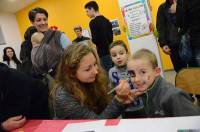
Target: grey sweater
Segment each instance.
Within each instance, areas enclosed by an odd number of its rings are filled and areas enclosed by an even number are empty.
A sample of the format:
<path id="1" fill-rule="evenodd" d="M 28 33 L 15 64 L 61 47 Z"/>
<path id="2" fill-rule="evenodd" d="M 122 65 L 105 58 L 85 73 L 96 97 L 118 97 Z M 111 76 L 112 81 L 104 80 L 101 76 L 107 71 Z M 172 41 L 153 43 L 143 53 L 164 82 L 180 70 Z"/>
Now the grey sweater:
<path id="1" fill-rule="evenodd" d="M 191 100 L 191 97 L 186 93 L 185 92 L 169 83 L 160 76 L 158 76 L 151 88 L 142 96 L 144 104 L 145 104 L 145 113 L 146 117 L 168 117 L 185 116 L 189 116 L 200 115 L 200 109 L 198 106 L 194 106 Z"/>
<path id="2" fill-rule="evenodd" d="M 80 104 L 78 100 L 71 94 L 61 87 L 59 87 L 56 92 L 55 98 L 53 103 L 54 103 L 55 114 L 56 118 L 61 119 L 103 119 L 116 118 L 120 115 L 124 108 L 124 105 L 120 103 L 114 98 L 112 101 L 105 109 L 102 113 L 98 115 L 94 112 L 89 110 L 86 106 Z"/>

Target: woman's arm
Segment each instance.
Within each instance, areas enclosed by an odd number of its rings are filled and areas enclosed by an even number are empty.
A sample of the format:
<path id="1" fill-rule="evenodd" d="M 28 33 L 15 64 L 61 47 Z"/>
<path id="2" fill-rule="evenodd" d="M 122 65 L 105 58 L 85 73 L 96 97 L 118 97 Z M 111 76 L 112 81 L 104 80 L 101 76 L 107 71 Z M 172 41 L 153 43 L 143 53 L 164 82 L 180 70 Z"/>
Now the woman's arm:
<path id="1" fill-rule="evenodd" d="M 63 49 L 67 48 L 71 43 L 72 45 L 72 43 L 68 37 L 63 33 L 61 33 L 60 42 L 61 45 Z"/>
<path id="2" fill-rule="evenodd" d="M 121 113 L 123 111 L 124 105 L 119 102 L 114 98 L 112 101 L 101 114 L 98 115 L 92 111 L 91 111 L 85 106 L 80 104 L 76 98 L 74 98 L 74 96 L 69 93 L 62 88 L 57 89 L 57 93 L 55 99 L 55 103 L 54 105 L 57 118 L 62 119 L 102 119 L 117 118 Z"/>

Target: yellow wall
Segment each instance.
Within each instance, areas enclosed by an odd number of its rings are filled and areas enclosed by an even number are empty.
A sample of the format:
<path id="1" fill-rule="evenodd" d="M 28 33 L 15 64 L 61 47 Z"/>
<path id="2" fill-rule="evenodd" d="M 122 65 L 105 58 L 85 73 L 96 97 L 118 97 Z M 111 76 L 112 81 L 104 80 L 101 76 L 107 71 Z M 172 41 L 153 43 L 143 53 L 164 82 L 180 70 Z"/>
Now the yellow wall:
<path id="1" fill-rule="evenodd" d="M 85 12 L 84 5 L 90 0 L 38 0 L 40 1 L 36 2 L 20 11 L 16 13 L 17 19 L 22 37 L 27 28 L 27 27 L 31 25 L 28 19 L 28 11 L 33 8 L 36 7 L 41 7 L 46 8 L 49 14 L 49 26 L 51 26 L 56 25 L 59 29 L 60 30 L 64 31 L 71 40 L 72 40 L 76 37 L 73 31 L 73 27 L 76 25 L 82 25 L 83 28 L 88 28 L 90 19 L 87 17 Z M 118 19 L 120 24 L 120 26 L 122 33 L 120 36 L 115 36 L 114 39 L 121 39 L 125 41 L 126 43 L 129 41 L 127 41 L 125 32 L 122 31 L 123 27 L 123 22 L 120 10 L 118 5 L 118 1 L 116 0 L 97 0 L 98 5 L 99 3 L 100 11 L 103 15 L 111 20 L 114 19 Z M 155 22 L 155 18 L 158 6 L 163 0 L 150 0 L 153 10 L 152 9 L 153 13 L 154 22 Z M 164 69 L 171 69 L 170 61 L 163 53 L 161 54 L 163 59 Z"/>

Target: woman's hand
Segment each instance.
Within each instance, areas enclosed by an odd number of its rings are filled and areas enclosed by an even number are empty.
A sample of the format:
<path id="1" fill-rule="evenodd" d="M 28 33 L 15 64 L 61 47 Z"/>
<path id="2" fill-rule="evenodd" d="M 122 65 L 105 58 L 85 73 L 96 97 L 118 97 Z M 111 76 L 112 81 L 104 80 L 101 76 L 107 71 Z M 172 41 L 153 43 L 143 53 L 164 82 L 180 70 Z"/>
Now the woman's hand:
<path id="1" fill-rule="evenodd" d="M 125 80 L 120 80 L 120 82 L 116 89 L 116 94 L 115 98 L 120 102 L 124 104 L 128 104 L 134 101 L 134 99 L 131 92 L 129 88 L 129 85 L 127 81 Z"/>
<path id="2" fill-rule="evenodd" d="M 21 116 L 17 116 L 9 118 L 5 121 L 2 123 L 2 127 L 4 129 L 2 130 L 9 131 L 22 127 L 26 121 L 26 118 L 20 115 Z"/>
<path id="3" fill-rule="evenodd" d="M 119 84 L 116 88 L 116 93 L 115 98 L 120 102 L 124 104 L 129 104 L 135 100 L 135 98 L 136 98 L 144 93 L 143 91 L 139 91 L 139 89 L 132 89 L 130 90 L 128 82 L 125 80 L 121 80 Z"/>

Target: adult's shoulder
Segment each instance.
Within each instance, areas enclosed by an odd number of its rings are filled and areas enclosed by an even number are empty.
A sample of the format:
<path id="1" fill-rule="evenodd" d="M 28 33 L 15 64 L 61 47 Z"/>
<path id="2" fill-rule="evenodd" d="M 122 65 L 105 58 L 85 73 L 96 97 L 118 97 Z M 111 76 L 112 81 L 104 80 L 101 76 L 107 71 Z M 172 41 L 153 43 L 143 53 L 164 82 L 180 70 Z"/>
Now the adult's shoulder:
<path id="1" fill-rule="evenodd" d="M 72 95 L 65 89 L 66 88 L 60 85 L 58 85 L 56 89 L 56 93 L 55 96 L 56 98 L 65 97 L 63 96 L 68 97 L 72 97 Z"/>

